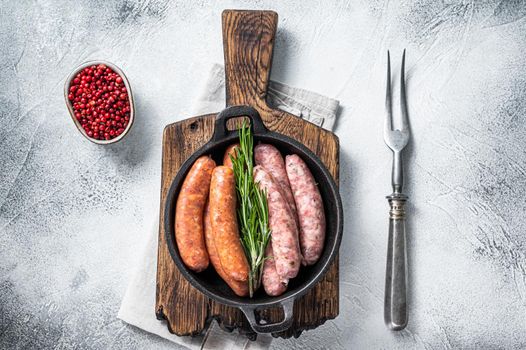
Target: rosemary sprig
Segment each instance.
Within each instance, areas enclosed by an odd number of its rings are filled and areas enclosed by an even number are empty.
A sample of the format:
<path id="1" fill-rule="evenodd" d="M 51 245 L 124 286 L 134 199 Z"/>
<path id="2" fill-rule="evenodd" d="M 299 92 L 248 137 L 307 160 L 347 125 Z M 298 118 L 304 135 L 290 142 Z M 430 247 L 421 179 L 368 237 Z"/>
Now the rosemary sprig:
<path id="1" fill-rule="evenodd" d="M 265 258 L 265 250 L 270 238 L 270 230 L 268 220 L 268 206 L 266 192 L 261 190 L 254 181 L 253 176 L 253 136 L 249 127 L 244 120 L 239 132 L 239 143 L 240 145 L 235 157 L 231 157 L 235 176 L 238 199 L 238 217 L 241 233 L 241 240 L 250 267 L 249 280 L 249 293 L 251 298 L 261 283 L 263 265 Z"/>

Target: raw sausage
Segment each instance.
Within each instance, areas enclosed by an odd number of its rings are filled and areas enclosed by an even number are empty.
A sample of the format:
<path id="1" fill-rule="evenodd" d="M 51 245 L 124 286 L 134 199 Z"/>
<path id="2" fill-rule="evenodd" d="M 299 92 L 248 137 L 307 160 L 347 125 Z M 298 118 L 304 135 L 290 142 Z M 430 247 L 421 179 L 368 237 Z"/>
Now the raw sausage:
<path id="1" fill-rule="evenodd" d="M 187 175 L 183 183 L 176 203 L 175 224 L 175 237 L 179 252 L 183 261 L 188 268 L 196 272 L 200 272 L 206 269 L 209 264 L 209 257 L 206 249 L 203 232 L 203 213 L 208 195 L 208 191 L 211 180 L 212 172 L 215 166 L 215 162 L 209 156 L 202 156 L 196 160 Z"/>
<path id="2" fill-rule="evenodd" d="M 213 170 L 210 188 L 209 206 L 211 226 L 214 240 L 221 266 L 228 277 L 234 280 L 242 282 L 248 281 L 249 267 L 240 239 L 237 220 L 236 209 L 236 194 L 234 173 L 232 169 L 226 166 L 218 166 Z"/>
<path id="3" fill-rule="evenodd" d="M 231 155 L 234 157 L 236 157 L 239 145 L 238 143 L 230 145 L 226 150 L 223 159 L 223 165 L 227 166 L 231 168 L 232 168 L 232 161 L 230 157 Z"/>
<path id="4" fill-rule="evenodd" d="M 266 190 L 267 196 L 269 215 L 269 224 L 271 231 L 271 238 L 273 254 L 277 272 L 282 279 L 288 279 L 296 277 L 300 268 L 301 256 L 298 236 L 298 232 L 294 218 L 277 182 L 259 165 L 254 168 L 254 181 L 259 184 L 260 188 Z"/>
<path id="5" fill-rule="evenodd" d="M 215 244 L 212 231 L 209 212 L 209 206 L 207 201 L 205 208 L 203 221 L 204 221 L 205 242 L 211 262 L 219 276 L 226 282 L 236 295 L 241 296 L 247 296 L 249 292 L 247 282 L 242 282 L 231 279 L 226 273 L 221 265 Z"/>
<path id="6" fill-rule="evenodd" d="M 236 195 L 234 173 L 231 168 L 224 166 L 218 166 L 213 170 L 210 188 L 210 218 L 213 238 L 221 266 L 228 277 L 234 280 L 242 282 L 248 281 L 249 266 L 240 240 L 236 212 Z"/>
<path id="7" fill-rule="evenodd" d="M 283 279 L 279 276 L 277 272 L 273 255 L 273 251 L 271 242 L 270 241 L 265 251 L 266 258 L 263 269 L 262 283 L 265 291 L 269 296 L 278 296 L 284 293 L 287 289 L 288 279 Z"/>
<path id="8" fill-rule="evenodd" d="M 319 190 L 312 174 L 303 160 L 297 155 L 288 155 L 286 158 L 286 169 L 293 193 L 298 213 L 300 233 L 299 238 L 304 265 L 312 265 L 319 259 L 324 245 L 326 225 L 323 203 Z"/>
<path id="9" fill-rule="evenodd" d="M 297 217 L 297 212 L 290 184 L 286 172 L 284 159 L 278 149 L 272 145 L 268 144 L 259 144 L 254 149 L 254 153 L 255 163 L 262 166 L 276 181 L 281 188 L 286 201 L 290 208 L 295 219 L 297 226 L 299 223 Z"/>

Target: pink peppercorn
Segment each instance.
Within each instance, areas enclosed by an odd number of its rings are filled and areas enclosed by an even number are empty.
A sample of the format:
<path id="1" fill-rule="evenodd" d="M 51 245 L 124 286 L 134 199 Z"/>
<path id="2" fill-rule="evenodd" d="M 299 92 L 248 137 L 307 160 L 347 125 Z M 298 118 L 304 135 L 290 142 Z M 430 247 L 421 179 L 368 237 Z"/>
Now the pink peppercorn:
<path id="1" fill-rule="evenodd" d="M 123 78 L 110 68 L 103 64 L 86 67 L 79 72 L 72 81 L 67 98 L 72 104 L 75 118 L 80 122 L 88 137 L 101 140 L 110 140 L 118 136 L 124 132 L 121 121 L 123 117 L 125 121 L 124 128 L 130 119 L 130 101 L 126 87 L 121 87 L 123 83 Z"/>

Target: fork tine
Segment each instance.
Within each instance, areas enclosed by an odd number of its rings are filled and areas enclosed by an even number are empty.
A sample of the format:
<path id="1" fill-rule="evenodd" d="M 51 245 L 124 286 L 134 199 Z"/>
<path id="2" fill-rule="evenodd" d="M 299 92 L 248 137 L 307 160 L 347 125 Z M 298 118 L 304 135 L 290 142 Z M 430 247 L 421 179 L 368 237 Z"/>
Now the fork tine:
<path id="1" fill-rule="evenodd" d="M 405 58 L 406 50 L 404 49 L 402 60 L 400 82 L 401 80 L 400 87 L 400 99 L 402 119 L 401 127 L 401 131 L 408 131 L 409 129 L 408 120 L 407 103 L 406 96 L 405 73 Z"/>
<path id="2" fill-rule="evenodd" d="M 388 49 L 387 54 L 387 69 L 386 92 L 386 99 L 385 103 L 387 115 L 387 118 L 385 122 L 385 132 L 391 131 L 393 126 L 392 113 L 392 105 L 391 82 L 391 74 L 390 57 L 390 53 Z"/>

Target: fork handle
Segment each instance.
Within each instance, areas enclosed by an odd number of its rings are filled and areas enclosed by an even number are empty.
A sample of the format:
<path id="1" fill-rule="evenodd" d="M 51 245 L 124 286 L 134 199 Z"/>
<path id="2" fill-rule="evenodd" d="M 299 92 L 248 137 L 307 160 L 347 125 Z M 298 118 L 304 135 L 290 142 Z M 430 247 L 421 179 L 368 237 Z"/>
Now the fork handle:
<path id="1" fill-rule="evenodd" d="M 389 231 L 386 273 L 384 315 L 385 322 L 389 329 L 394 330 L 403 330 L 407 324 L 408 318 L 407 312 L 406 285 L 407 280 L 405 218 L 405 207 L 407 196 L 399 193 L 394 193 L 387 197 L 390 206 L 389 223 Z"/>

